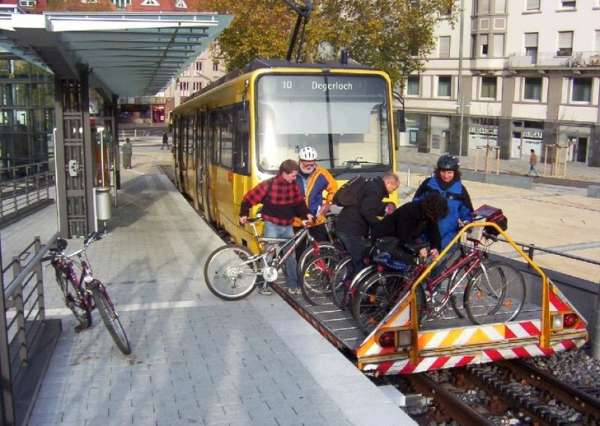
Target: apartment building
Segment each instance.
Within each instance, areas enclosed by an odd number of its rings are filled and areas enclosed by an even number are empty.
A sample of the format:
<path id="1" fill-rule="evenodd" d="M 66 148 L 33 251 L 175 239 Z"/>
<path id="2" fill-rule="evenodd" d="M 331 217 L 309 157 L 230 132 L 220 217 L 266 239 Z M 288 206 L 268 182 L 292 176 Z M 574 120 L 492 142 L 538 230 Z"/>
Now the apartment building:
<path id="1" fill-rule="evenodd" d="M 531 149 L 552 162 L 555 158 L 600 167 L 600 0 L 464 0 L 463 21 L 452 26 L 448 19 L 441 19 L 436 29 L 437 48 L 428 59 L 423 72 L 410 76 L 404 89 L 406 116 L 406 132 L 400 133 L 400 146 L 413 146 L 421 152 L 474 154 L 476 149 L 488 146 L 499 148 L 501 159 L 527 158 Z"/>

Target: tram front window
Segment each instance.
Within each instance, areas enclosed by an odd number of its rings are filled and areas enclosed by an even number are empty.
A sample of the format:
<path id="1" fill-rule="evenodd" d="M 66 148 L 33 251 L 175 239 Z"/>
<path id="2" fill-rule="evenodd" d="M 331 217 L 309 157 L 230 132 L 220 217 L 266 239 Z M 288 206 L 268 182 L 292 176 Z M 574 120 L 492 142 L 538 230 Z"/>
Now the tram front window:
<path id="1" fill-rule="evenodd" d="M 276 171 L 283 160 L 297 157 L 298 150 L 304 146 L 312 146 L 318 151 L 320 165 L 336 170 L 359 169 L 366 171 L 386 170 L 390 169 L 390 144 L 388 122 L 386 80 L 376 76 L 340 76 L 336 75 L 284 76 L 266 75 L 259 79 L 257 85 L 258 100 L 257 121 L 258 163 L 261 170 Z"/>

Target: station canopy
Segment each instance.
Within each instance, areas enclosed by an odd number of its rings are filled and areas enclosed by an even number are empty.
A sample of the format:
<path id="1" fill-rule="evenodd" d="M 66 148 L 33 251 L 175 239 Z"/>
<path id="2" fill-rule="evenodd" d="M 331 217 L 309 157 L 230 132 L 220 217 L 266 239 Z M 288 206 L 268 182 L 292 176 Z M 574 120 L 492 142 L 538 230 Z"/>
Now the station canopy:
<path id="1" fill-rule="evenodd" d="M 62 79 L 77 78 L 80 64 L 88 65 L 90 75 L 90 85 L 120 96 L 132 96 L 153 95 L 165 87 L 169 80 L 179 74 L 195 60 L 231 21 L 231 16 L 211 13 L 122 13 L 98 12 L 94 13 L 63 12 L 38 14 L 0 13 L 0 48 L 46 67 Z"/>

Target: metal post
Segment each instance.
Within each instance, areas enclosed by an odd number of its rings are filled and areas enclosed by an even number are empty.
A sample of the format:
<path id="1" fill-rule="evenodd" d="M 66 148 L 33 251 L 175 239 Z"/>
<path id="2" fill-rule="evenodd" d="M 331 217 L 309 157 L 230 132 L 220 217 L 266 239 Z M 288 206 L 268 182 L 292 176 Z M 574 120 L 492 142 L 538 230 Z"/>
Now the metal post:
<path id="1" fill-rule="evenodd" d="M 17 329 L 16 333 L 19 344 L 19 356 L 22 363 L 26 365 L 28 361 L 28 349 L 26 332 L 25 327 L 24 307 L 23 296 L 23 285 L 20 281 L 17 285 L 14 295 L 14 303 L 16 318 Z M 22 266 L 19 257 L 15 256 L 13 259 L 13 279 L 17 277 L 22 270 Z"/>
<path id="2" fill-rule="evenodd" d="M 597 286 L 597 291 L 595 311 L 595 316 L 593 336 L 591 344 L 592 348 L 592 355 L 595 360 L 600 360 L 600 281 Z"/>
<path id="3" fill-rule="evenodd" d="M 459 150 L 458 155 L 462 156 L 464 117 L 464 102 L 462 78 L 463 76 L 463 53 L 464 31 L 464 0 L 460 0 L 460 20 L 459 47 L 458 70 L 458 78 L 457 93 L 459 104 L 459 115 L 460 119 L 459 128 Z"/>
<path id="4" fill-rule="evenodd" d="M 536 244 L 531 244 L 528 249 L 528 256 L 532 261 L 534 257 L 535 245 Z M 528 268 L 531 268 L 531 265 L 528 264 Z"/>
<path id="5" fill-rule="evenodd" d="M 36 264 L 34 271 L 36 280 L 36 289 L 38 297 L 38 301 L 37 301 L 39 313 L 39 317 L 40 321 L 45 321 L 45 302 L 44 298 L 43 277 L 43 269 L 41 261 Z M 41 250 L 41 240 L 39 236 L 36 236 L 34 240 L 34 256 L 38 254 Z"/>
<path id="6" fill-rule="evenodd" d="M 3 275 L 2 271 L 3 269 L 1 249 L 1 243 L 0 246 L 0 335 L 0 376 L 1 380 L 0 387 L 1 394 L 0 403 L 0 421 L 2 425 L 11 425 L 16 423 L 14 401 L 12 389 L 11 367 L 7 328 L 5 301 Z"/>

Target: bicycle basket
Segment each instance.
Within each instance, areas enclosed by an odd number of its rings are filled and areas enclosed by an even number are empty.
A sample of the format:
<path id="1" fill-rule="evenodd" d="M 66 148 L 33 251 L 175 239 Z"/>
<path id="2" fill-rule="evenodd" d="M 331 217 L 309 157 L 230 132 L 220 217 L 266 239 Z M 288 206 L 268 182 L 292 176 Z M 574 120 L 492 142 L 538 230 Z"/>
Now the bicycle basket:
<path id="1" fill-rule="evenodd" d="M 508 226 L 508 222 L 507 218 L 503 213 L 501 209 L 488 205 L 483 205 L 475 210 L 473 214 L 477 218 L 486 222 L 491 222 L 497 224 L 502 230 L 506 230 Z M 490 227 L 485 227 L 484 229 L 485 233 L 492 235 L 498 235 L 498 231 L 494 228 Z"/>

